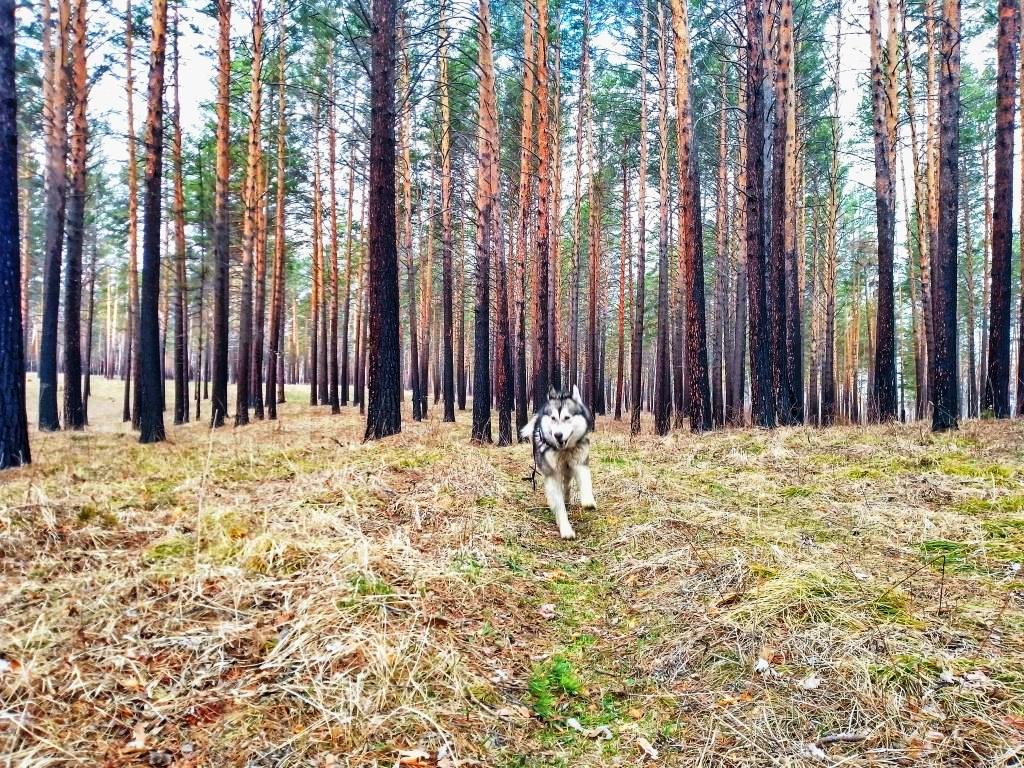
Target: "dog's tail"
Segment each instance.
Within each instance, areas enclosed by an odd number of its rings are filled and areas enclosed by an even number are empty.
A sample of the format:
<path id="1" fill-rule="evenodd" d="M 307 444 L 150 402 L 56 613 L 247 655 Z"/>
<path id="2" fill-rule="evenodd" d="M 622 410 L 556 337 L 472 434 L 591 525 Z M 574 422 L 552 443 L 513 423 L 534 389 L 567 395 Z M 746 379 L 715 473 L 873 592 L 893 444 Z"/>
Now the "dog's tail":
<path id="1" fill-rule="evenodd" d="M 524 440 L 528 440 L 531 438 L 538 416 L 535 414 L 524 426 L 520 431 L 520 437 Z"/>

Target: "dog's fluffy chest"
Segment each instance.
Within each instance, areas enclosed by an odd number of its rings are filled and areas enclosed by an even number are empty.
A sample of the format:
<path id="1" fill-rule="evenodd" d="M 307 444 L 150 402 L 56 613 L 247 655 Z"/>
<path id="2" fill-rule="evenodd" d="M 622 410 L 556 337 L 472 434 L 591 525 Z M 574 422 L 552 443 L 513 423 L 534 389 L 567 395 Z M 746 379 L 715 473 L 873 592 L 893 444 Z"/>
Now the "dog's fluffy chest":
<path id="1" fill-rule="evenodd" d="M 589 455 L 589 440 L 585 438 L 574 446 L 563 449 L 557 449 L 549 445 L 542 443 L 536 453 L 538 469 L 545 475 L 564 475 L 571 474 L 573 467 L 587 464 Z"/>

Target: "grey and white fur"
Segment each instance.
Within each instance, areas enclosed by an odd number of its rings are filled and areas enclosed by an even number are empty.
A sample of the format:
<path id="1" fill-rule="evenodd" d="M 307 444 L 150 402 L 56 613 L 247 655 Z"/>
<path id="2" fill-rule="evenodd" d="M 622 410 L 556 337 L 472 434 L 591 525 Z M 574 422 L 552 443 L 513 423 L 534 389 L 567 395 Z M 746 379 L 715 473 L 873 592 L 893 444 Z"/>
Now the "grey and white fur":
<path id="1" fill-rule="evenodd" d="M 570 496 L 570 481 L 575 477 L 581 505 L 584 509 L 596 509 L 589 464 L 590 434 L 594 427 L 593 415 L 582 399 L 575 384 L 570 392 L 549 390 L 548 398 L 538 413 L 529 420 L 520 432 L 522 439 L 531 441 L 535 468 L 544 477 L 544 487 L 549 508 L 554 514 L 562 539 L 575 539 L 575 532 L 568 519 L 567 506 Z"/>

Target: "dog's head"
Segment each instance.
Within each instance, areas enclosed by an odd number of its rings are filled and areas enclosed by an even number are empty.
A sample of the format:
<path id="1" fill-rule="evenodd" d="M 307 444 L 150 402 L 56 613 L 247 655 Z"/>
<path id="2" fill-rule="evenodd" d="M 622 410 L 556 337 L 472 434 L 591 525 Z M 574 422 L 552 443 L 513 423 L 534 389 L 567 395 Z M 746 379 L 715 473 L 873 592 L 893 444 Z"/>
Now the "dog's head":
<path id="1" fill-rule="evenodd" d="M 540 414 L 540 427 L 546 442 L 562 450 L 574 447 L 587 435 L 591 428 L 591 418 L 590 411 L 583 402 L 578 387 L 574 385 L 571 392 L 549 390 L 548 399 Z"/>

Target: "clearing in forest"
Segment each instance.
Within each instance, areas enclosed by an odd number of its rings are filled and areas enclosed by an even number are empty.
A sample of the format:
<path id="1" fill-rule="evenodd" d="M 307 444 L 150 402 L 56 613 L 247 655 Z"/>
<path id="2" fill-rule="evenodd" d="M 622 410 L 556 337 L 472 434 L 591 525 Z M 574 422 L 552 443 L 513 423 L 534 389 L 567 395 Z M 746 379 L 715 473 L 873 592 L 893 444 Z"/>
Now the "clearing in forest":
<path id="1" fill-rule="evenodd" d="M 579 538 L 563 542 L 528 477 L 528 450 L 470 447 L 468 412 L 455 424 L 405 421 L 401 436 L 362 445 L 363 420 L 350 408 L 340 416 L 296 402 L 283 406 L 281 420 L 210 433 L 205 422 L 171 429 L 169 443 L 144 447 L 119 424 L 120 383 L 94 380 L 93 425 L 86 433 L 33 435 L 34 465 L 5 474 L 0 495 L 0 748 L 6 765 L 347 766 L 869 765 L 1021 765 L 1024 746 L 1024 423 L 970 423 L 962 432 L 933 436 L 919 427 L 745 430 L 630 440 L 622 424 L 599 418 L 592 459 L 599 510 L 572 513 Z"/>

